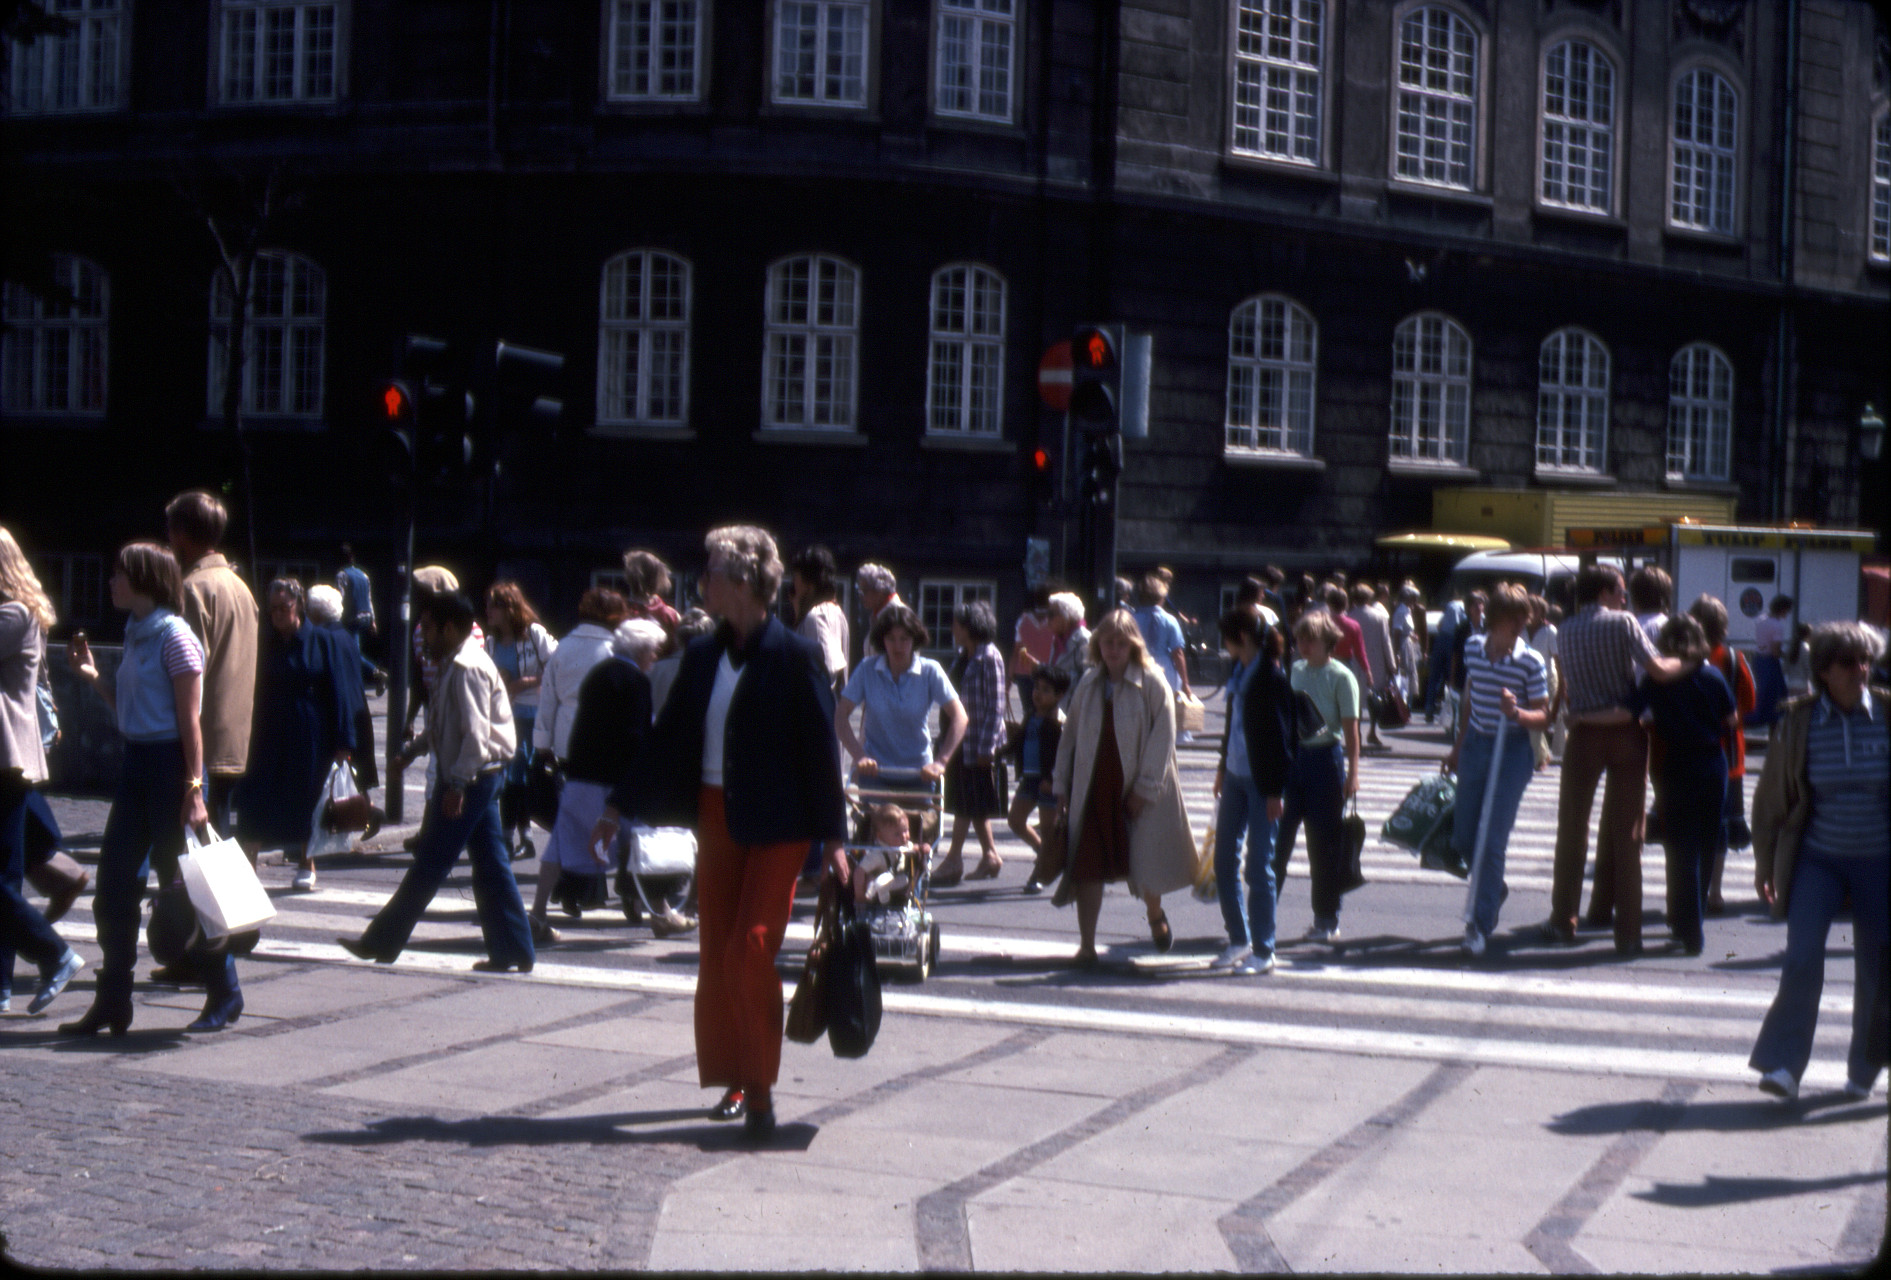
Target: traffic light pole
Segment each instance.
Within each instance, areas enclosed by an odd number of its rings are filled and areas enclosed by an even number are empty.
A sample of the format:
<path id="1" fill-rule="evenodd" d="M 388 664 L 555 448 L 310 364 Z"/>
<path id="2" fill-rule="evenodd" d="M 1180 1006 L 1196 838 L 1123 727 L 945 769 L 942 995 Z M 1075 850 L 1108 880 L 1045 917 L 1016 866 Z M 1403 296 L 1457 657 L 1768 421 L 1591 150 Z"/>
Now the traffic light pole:
<path id="1" fill-rule="evenodd" d="M 409 695 L 412 684 L 412 588 L 417 522 L 417 480 L 411 476 L 406 487 L 404 529 L 397 544 L 403 548 L 402 558 L 396 567 L 395 584 L 397 593 L 396 624 L 390 635 L 390 676 L 387 706 L 385 789 L 384 807 L 391 824 L 404 822 L 403 748 Z"/>

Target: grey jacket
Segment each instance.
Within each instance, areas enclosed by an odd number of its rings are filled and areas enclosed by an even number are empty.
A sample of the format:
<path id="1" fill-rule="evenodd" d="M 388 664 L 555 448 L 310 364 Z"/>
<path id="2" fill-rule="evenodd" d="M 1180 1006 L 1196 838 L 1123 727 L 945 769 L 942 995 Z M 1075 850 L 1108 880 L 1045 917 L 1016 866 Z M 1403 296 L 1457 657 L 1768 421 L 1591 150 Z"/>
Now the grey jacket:
<path id="1" fill-rule="evenodd" d="M 38 621 L 22 603 L 10 602 L 0 605 L 0 771 L 20 770 L 27 782 L 38 783 L 47 777 L 46 757 L 38 717 L 37 684 L 47 642 Z"/>

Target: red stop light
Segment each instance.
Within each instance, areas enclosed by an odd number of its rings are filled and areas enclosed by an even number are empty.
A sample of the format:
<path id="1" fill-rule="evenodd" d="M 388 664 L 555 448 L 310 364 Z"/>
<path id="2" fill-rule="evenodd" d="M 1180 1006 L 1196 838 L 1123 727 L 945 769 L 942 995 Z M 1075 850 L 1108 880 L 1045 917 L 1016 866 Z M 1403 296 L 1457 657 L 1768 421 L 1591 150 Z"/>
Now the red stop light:
<path id="1" fill-rule="evenodd" d="M 382 385 L 380 396 L 384 419 L 388 425 L 395 426 L 410 423 L 415 415 L 415 406 L 411 392 L 405 384 L 399 381 L 389 381 Z"/>
<path id="2" fill-rule="evenodd" d="M 1073 364 L 1076 369 L 1092 373 L 1104 373 L 1113 369 L 1117 361 L 1117 353 L 1112 338 L 1099 327 L 1082 327 L 1074 336 L 1072 347 Z"/>
<path id="3" fill-rule="evenodd" d="M 1048 451 L 1042 447 L 1038 447 L 1032 455 L 1032 464 L 1035 471 L 1040 475 L 1046 475 L 1050 472 L 1051 460 Z"/>

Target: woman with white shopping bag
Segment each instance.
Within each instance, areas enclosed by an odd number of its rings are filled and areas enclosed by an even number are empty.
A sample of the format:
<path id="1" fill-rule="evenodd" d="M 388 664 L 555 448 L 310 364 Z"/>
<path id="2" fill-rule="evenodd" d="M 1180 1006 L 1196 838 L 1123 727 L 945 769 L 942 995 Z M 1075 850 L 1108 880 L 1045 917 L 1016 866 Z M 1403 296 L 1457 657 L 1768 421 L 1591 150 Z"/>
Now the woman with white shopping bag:
<path id="1" fill-rule="evenodd" d="M 1467 638 L 1463 654 L 1465 679 L 1457 739 L 1442 765 L 1443 771 L 1458 773 L 1452 846 L 1472 869 L 1462 949 L 1471 956 L 1482 956 L 1495 927 L 1504 891 L 1504 856 L 1524 791 L 1536 771 L 1534 751 L 1527 730 L 1542 728 L 1548 721 L 1548 669 L 1543 657 L 1518 639 L 1529 616 L 1529 597 L 1522 587 L 1506 582 L 1491 590 L 1486 633 Z"/>
<path id="2" fill-rule="evenodd" d="M 169 548 L 150 542 L 132 542 L 119 552 L 109 586 L 113 606 L 131 612 L 116 680 L 101 675 L 84 637 L 75 634 L 68 652 L 69 665 L 112 707 L 125 742 L 121 776 L 101 844 L 93 910 L 102 957 L 94 1004 L 82 1019 L 59 1027 L 65 1034 L 94 1035 L 102 1028 L 123 1036 L 133 1019 L 132 991 L 141 901 L 149 868 L 155 862 L 161 884 L 178 877 L 185 829 L 207 827 L 200 708 L 204 655 L 201 644 L 176 611 L 182 595 L 181 572 Z M 187 1031 L 217 1032 L 237 1020 L 244 1007 L 234 957 L 227 951 L 199 968 L 208 990 L 204 1010 Z"/>
<path id="3" fill-rule="evenodd" d="M 303 587 L 297 579 L 285 577 L 272 580 L 267 591 L 267 622 L 259 655 L 253 728 L 248 766 L 236 793 L 238 835 L 248 852 L 279 846 L 299 866 L 292 885 L 298 892 L 314 889 L 316 872 L 310 845 L 313 813 L 328 796 L 334 768 L 348 769 L 356 744 L 356 706 L 361 694 L 358 651 L 345 632 L 315 625 L 306 616 Z"/>

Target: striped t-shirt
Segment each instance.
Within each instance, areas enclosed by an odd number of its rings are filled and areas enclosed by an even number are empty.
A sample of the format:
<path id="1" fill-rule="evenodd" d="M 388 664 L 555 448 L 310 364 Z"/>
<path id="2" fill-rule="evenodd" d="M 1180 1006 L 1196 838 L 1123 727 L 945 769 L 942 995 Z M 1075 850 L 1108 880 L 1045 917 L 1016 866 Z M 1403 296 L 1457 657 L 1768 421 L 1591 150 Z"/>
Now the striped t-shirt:
<path id="1" fill-rule="evenodd" d="M 1891 742 L 1883 711 L 1868 693 L 1849 714 L 1824 695 L 1813 708 L 1807 739 L 1807 774 L 1813 803 L 1802 841 L 1802 848 L 1830 856 L 1883 858 L 1891 855 Z"/>
<path id="2" fill-rule="evenodd" d="M 1501 696 L 1504 689 L 1511 689 L 1521 709 L 1528 709 L 1532 703 L 1548 698 L 1547 665 L 1541 655 L 1518 639 L 1503 658 L 1490 658 L 1486 652 L 1488 634 L 1469 636 L 1464 647 L 1465 693 L 1470 710 L 1469 728 L 1473 733 L 1494 734 L 1503 719 Z"/>

